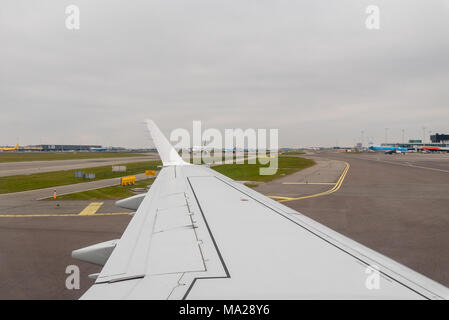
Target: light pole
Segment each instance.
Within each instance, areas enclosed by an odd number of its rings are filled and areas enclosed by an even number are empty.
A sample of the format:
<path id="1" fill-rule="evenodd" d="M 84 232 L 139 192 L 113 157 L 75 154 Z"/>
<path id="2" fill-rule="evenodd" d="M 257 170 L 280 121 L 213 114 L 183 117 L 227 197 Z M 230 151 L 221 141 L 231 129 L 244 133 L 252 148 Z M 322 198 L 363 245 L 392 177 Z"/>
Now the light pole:
<path id="1" fill-rule="evenodd" d="M 362 147 L 363 149 L 364 141 L 364 132 L 362 129 L 361 134 L 361 139 Z"/>
<path id="2" fill-rule="evenodd" d="M 427 128 L 424 126 L 422 127 L 423 131 L 423 138 L 422 142 L 424 145 L 425 141 L 425 133 Z"/>

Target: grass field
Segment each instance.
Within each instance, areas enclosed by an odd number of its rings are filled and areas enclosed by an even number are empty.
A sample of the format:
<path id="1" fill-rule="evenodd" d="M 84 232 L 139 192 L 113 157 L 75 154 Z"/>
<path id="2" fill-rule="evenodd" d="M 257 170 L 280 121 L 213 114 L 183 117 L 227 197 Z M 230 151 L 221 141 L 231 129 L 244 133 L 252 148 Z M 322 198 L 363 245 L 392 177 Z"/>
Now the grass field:
<path id="1" fill-rule="evenodd" d="M 90 181 L 83 178 L 76 178 L 73 173 L 78 170 L 84 171 L 86 173 L 95 173 L 96 177 L 95 180 L 100 180 L 142 173 L 146 170 L 156 170 L 158 165 L 162 165 L 160 161 L 150 161 L 146 162 L 132 163 L 121 164 L 127 166 L 127 172 L 112 172 L 112 166 L 106 166 L 91 168 L 72 170 L 50 172 L 27 175 L 18 175 L 14 176 L 0 177 L 0 193 L 6 193 L 31 190 L 78 183 Z"/>
<path id="2" fill-rule="evenodd" d="M 281 157 L 278 158 L 278 163 L 279 168 L 275 175 L 263 176 L 259 175 L 259 169 L 264 166 L 266 167 L 269 165 L 251 164 L 227 164 L 214 166 L 211 168 L 221 173 L 235 180 L 256 181 L 254 182 L 266 181 L 270 181 L 280 177 L 303 169 L 311 166 L 315 164 L 313 160 L 297 157 Z M 117 186 L 108 187 L 60 196 L 57 198 L 60 200 L 110 200 L 122 199 L 134 195 L 131 191 L 132 188 L 141 188 L 153 183 L 154 179 L 147 179 L 139 181 L 134 185 L 125 187 Z M 247 187 L 256 187 L 258 183 L 247 183 Z"/>
<path id="3" fill-rule="evenodd" d="M 278 171 L 273 175 L 260 175 L 258 170 L 262 167 L 267 167 L 270 165 L 250 164 L 225 164 L 212 167 L 215 170 L 235 180 L 252 181 L 265 181 L 263 182 L 271 181 L 282 176 L 301 170 L 314 165 L 316 163 L 312 160 L 299 157 L 286 157 L 280 156 L 278 159 Z"/>
<path id="4" fill-rule="evenodd" d="M 254 188 L 258 186 L 258 184 L 256 183 L 245 183 L 245 187 L 246 186 L 250 188 Z"/>
<path id="5" fill-rule="evenodd" d="M 279 157 L 278 161 L 279 169 L 275 175 L 263 176 L 259 175 L 259 169 L 263 166 L 259 164 L 229 164 L 214 166 L 211 168 L 235 180 L 256 181 L 270 181 L 280 177 L 303 169 L 311 166 L 315 164 L 313 160 L 297 157 Z M 153 182 L 154 179 L 139 180 L 134 186 L 121 187 L 123 186 L 116 186 L 108 187 L 82 192 L 65 195 L 58 197 L 59 200 L 112 200 L 121 199 L 135 195 L 129 189 L 145 187 Z M 256 183 L 246 183 L 247 186 L 253 188 L 259 185 Z"/>
<path id="6" fill-rule="evenodd" d="M 12 162 L 35 161 L 64 160 L 90 159 L 105 158 L 133 157 L 134 156 L 143 156 L 144 154 L 137 153 L 133 153 L 125 152 L 127 153 L 115 152 L 51 152 L 0 152 L 0 163 L 5 162 Z"/>
<path id="7" fill-rule="evenodd" d="M 207 155 L 200 156 L 202 155 L 194 155 L 198 158 L 196 158 L 196 163 L 194 164 L 212 164 L 229 160 L 228 158 L 227 160 L 224 152 L 220 155 L 215 155 L 211 153 Z M 184 157 L 183 160 L 187 162 L 193 163 L 193 156 L 191 153 L 190 157 Z M 243 153 L 238 157 L 241 158 L 247 159 L 248 155 L 248 153 Z M 232 159 L 235 160 L 237 159 L 237 154 L 234 153 L 232 156 Z"/>
<path id="8" fill-rule="evenodd" d="M 135 185 L 129 186 L 116 186 L 106 187 L 98 189 L 58 196 L 57 200 L 116 200 L 126 198 L 135 195 L 130 189 L 137 188 L 144 188 L 153 183 L 154 179 L 153 177 L 152 179 L 148 179 L 137 181 Z M 45 200 L 53 200 L 51 197 Z"/>
<path id="9" fill-rule="evenodd" d="M 305 152 L 294 150 L 290 151 L 287 151 L 279 153 L 282 155 L 301 155 L 305 154 Z"/>

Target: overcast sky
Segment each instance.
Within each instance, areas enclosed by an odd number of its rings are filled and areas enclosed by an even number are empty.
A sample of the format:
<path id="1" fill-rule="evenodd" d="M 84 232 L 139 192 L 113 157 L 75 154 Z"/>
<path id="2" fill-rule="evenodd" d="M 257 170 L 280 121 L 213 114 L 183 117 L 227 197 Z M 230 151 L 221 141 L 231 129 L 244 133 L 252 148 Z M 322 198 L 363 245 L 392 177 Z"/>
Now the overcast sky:
<path id="1" fill-rule="evenodd" d="M 136 147 L 152 146 L 143 124 L 143 119 L 152 118 L 167 135 L 174 128 L 191 129 L 192 120 L 201 120 L 205 128 L 278 128 L 281 146 L 352 145 L 359 140 L 362 132 L 376 143 L 384 142 L 387 127 L 389 141 L 401 141 L 404 128 L 406 138 L 422 138 L 424 126 L 433 132 L 449 132 L 449 0 L 328 1 L 268 0 L 97 1 L 34 1 L 2 0 L 0 15 L 0 145 L 52 143 L 95 144 Z M 80 7 L 80 30 L 67 30 L 65 9 L 70 3 Z M 378 5 L 380 9 L 380 30 L 368 30 L 365 26 L 367 5 Z"/>

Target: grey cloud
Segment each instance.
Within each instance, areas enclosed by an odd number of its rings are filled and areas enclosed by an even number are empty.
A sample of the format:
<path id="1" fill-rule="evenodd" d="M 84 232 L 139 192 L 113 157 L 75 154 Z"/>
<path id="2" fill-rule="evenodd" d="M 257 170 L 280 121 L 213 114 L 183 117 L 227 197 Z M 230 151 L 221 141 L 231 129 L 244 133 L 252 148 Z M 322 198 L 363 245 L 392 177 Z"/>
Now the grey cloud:
<path id="1" fill-rule="evenodd" d="M 191 120 L 202 120 L 205 127 L 279 128 L 281 145 L 314 145 L 353 144 L 362 130 L 377 142 L 382 142 L 385 126 L 390 128 L 390 139 L 400 139 L 402 127 L 409 137 L 422 137 L 422 124 L 434 131 L 447 131 L 449 72 L 449 7 L 444 0 L 341 1 L 256 0 L 230 1 L 43 1 L 4 1 L 0 15 L 0 102 L 2 114 L 0 121 L 1 144 L 49 142 L 56 143 L 99 143 L 104 145 L 149 146 L 142 120 L 151 116 L 167 133 L 169 129 L 178 127 L 191 128 Z M 81 29 L 75 32 L 64 29 L 65 7 L 69 4 L 79 5 L 81 12 Z M 381 30 L 369 31 L 364 27 L 365 9 L 368 4 L 378 4 L 381 10 Z"/>

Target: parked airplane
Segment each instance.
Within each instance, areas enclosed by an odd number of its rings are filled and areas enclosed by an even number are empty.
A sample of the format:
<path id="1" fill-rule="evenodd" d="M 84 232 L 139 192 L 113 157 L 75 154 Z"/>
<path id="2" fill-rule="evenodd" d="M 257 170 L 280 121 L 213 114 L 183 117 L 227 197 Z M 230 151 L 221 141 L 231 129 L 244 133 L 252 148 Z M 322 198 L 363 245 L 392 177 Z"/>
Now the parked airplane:
<path id="1" fill-rule="evenodd" d="M 88 150 L 93 151 L 107 151 L 108 149 L 109 148 L 103 147 L 98 148 L 94 147 L 92 147 Z"/>
<path id="2" fill-rule="evenodd" d="M 449 299 L 449 289 L 376 252 L 265 196 L 205 166 L 194 165 L 184 162 L 155 124 L 148 119 L 147 126 L 164 165 L 148 193 L 131 197 L 117 202 L 118 206 L 136 211 L 121 238 L 72 251 L 73 258 L 103 266 L 101 272 L 89 276 L 96 279 L 94 285 L 83 295 L 83 299 L 319 299 Z"/>
<path id="3" fill-rule="evenodd" d="M 424 146 L 420 148 L 421 150 L 426 151 L 436 152 L 440 151 L 449 152 L 449 148 L 442 147 L 430 146 Z"/>
<path id="4" fill-rule="evenodd" d="M 0 147 L 0 151 L 14 151 L 19 149 L 19 145 L 17 144 L 16 143 L 15 147 Z"/>
<path id="5" fill-rule="evenodd" d="M 369 150 L 376 151 L 382 151 L 386 153 L 384 154 L 400 153 L 410 151 L 406 148 L 400 147 L 396 147 L 378 146 L 371 146 L 370 145 Z"/>

